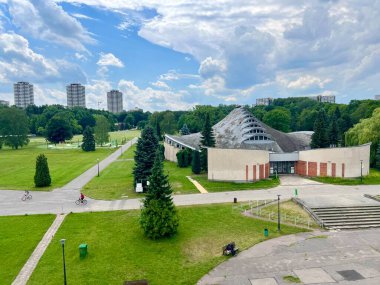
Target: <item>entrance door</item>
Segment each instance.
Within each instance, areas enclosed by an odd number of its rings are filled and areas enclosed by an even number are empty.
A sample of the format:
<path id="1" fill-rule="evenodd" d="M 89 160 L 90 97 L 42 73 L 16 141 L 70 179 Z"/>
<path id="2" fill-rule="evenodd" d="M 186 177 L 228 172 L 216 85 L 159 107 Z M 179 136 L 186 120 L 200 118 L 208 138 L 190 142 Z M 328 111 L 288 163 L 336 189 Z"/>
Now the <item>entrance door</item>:
<path id="1" fill-rule="evenodd" d="M 282 174 L 294 174 L 294 168 L 295 164 L 294 161 L 272 161 L 274 162 L 270 162 L 270 167 L 273 168 L 273 173 Z"/>

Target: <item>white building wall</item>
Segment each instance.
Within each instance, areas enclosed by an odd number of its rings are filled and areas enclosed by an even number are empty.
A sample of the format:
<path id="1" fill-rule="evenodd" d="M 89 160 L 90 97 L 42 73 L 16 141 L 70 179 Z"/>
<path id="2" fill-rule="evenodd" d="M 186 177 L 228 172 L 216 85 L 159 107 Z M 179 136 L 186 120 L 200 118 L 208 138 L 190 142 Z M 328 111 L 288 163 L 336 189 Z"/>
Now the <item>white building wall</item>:
<path id="1" fill-rule="evenodd" d="M 208 148 L 208 180 L 233 181 L 251 181 L 260 179 L 260 166 L 261 164 L 265 173 L 261 173 L 263 177 L 268 176 L 269 165 L 269 152 L 260 150 L 232 149 Z M 254 169 L 256 169 L 256 179 L 254 179 Z"/>
<path id="2" fill-rule="evenodd" d="M 342 168 L 344 163 L 344 177 L 346 178 L 361 177 L 361 164 L 362 166 L 362 175 L 364 176 L 369 174 L 370 152 L 370 144 L 367 144 L 359 146 L 340 148 L 332 148 L 318 149 L 303 151 L 299 151 L 299 160 L 309 162 L 317 162 L 317 175 L 320 176 L 320 163 L 327 163 L 327 176 L 332 176 L 332 164 L 335 163 L 336 165 L 336 177 L 342 177 Z M 308 171 L 306 168 L 306 174 Z"/>

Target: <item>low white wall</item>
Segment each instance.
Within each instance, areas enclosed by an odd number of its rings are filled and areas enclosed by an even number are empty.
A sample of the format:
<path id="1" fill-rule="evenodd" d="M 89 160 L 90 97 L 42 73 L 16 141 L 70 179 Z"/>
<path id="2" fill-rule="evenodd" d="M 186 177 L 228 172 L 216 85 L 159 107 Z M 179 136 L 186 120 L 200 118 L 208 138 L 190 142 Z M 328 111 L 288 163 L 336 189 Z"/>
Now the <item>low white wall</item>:
<path id="1" fill-rule="evenodd" d="M 299 152 L 299 160 L 309 162 L 317 162 L 317 176 L 321 175 L 320 174 L 320 163 L 327 163 L 327 176 L 332 176 L 332 164 L 335 163 L 336 165 L 336 177 L 342 177 L 342 164 L 345 164 L 344 177 L 349 178 L 360 177 L 361 173 L 361 159 L 362 161 L 362 172 L 363 176 L 367 175 L 369 174 L 370 152 L 370 144 L 363 145 L 352 147 L 336 148 L 316 149 L 312 150 L 302 151 Z"/>
<path id="2" fill-rule="evenodd" d="M 256 180 L 259 180 L 259 164 L 264 165 L 264 171 L 267 172 L 265 165 L 269 163 L 269 152 L 260 150 L 232 149 L 208 148 L 208 180 L 233 181 L 247 181 L 247 172 L 248 174 L 248 181 L 253 181 L 254 177 L 253 170 L 253 166 L 256 166 Z M 245 170 L 248 165 L 248 171 Z"/>
<path id="3" fill-rule="evenodd" d="M 165 142 L 164 141 L 165 153 L 164 151 L 165 157 L 165 159 L 169 161 L 176 162 L 177 162 L 177 158 L 176 155 L 180 149 L 173 146 Z"/>

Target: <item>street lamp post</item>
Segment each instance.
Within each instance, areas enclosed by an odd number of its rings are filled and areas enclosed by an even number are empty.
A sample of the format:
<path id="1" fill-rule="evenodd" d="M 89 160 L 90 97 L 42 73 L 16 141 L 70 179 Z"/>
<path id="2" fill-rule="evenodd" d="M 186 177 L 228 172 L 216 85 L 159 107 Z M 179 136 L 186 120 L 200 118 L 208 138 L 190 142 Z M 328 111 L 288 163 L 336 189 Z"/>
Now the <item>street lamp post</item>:
<path id="1" fill-rule="evenodd" d="M 363 160 L 360 160 L 361 164 L 361 168 L 360 166 L 361 170 L 361 184 L 363 181 L 363 177 L 362 173 L 363 169 Z"/>
<path id="2" fill-rule="evenodd" d="M 278 231 L 279 233 L 281 229 L 280 226 L 280 196 L 282 196 L 278 194 L 277 197 L 278 195 Z"/>
<path id="3" fill-rule="evenodd" d="M 65 257 L 65 252 L 64 248 L 66 239 L 65 241 L 65 239 L 61 239 L 60 241 L 62 246 L 63 260 L 63 264 L 64 280 L 64 285 L 68 284 L 67 283 L 66 274 Z"/>
<path id="4" fill-rule="evenodd" d="M 97 158 L 97 167 L 98 165 L 97 170 L 97 176 L 99 177 L 100 176 L 99 165 L 99 158 Z"/>

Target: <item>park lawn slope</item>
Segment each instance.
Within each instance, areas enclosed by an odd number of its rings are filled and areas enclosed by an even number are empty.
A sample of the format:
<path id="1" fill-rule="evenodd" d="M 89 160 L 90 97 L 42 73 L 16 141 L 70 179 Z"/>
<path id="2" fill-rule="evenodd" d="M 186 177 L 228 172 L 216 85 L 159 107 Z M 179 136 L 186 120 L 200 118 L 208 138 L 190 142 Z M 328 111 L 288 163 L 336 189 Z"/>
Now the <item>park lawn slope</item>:
<path id="1" fill-rule="evenodd" d="M 83 188 L 83 192 L 85 195 L 94 199 L 110 200 L 128 198 L 137 198 L 144 197 L 144 194 L 135 192 L 133 181 L 133 175 L 132 173 L 134 165 L 134 152 L 136 149 L 136 145 L 132 145 L 117 161 L 114 162 L 101 172 L 99 177 L 95 177 Z M 176 163 L 165 161 L 164 164 L 164 173 L 169 175 L 169 181 L 173 190 L 173 194 L 178 194 L 199 193 L 196 188 L 185 176 L 191 175 L 191 168 L 181 168 L 177 167 Z"/>
<path id="2" fill-rule="evenodd" d="M 94 152 L 85 152 L 80 149 L 43 149 L 36 147 L 26 147 L 18 150 L 6 149 L 0 150 L 0 165 L 4 166 L 0 168 L 0 189 L 37 190 L 48 190 L 63 186 L 84 172 L 91 167 L 96 164 L 98 158 L 101 160 L 111 154 L 116 149 L 98 149 Z M 37 188 L 34 187 L 34 180 L 36 157 L 42 153 L 47 157 L 52 183 L 51 187 Z"/>
<path id="3" fill-rule="evenodd" d="M 178 234 L 172 238 L 155 241 L 147 239 L 143 234 L 139 225 L 139 211 L 124 211 L 74 214 L 70 214 L 65 220 L 39 263 L 28 284 L 58 284 L 62 282 L 62 267 L 60 238 L 66 238 L 66 256 L 67 276 L 69 284 L 121 284 L 127 280 L 147 279 L 151 285 L 182 284 L 195 284 L 200 278 L 217 265 L 226 259 L 222 254 L 222 246 L 234 240 L 240 249 L 245 249 L 265 239 L 263 235 L 263 229 L 268 227 L 271 239 L 280 235 L 276 232 L 276 224 L 243 216 L 237 211 L 232 211 L 231 205 L 208 205 L 206 206 L 186 207 L 178 208 L 180 220 L 180 224 Z M 89 255 L 83 260 L 79 259 L 78 245 L 82 243 L 88 243 Z M 302 231 L 301 229 L 283 226 L 283 234 L 289 234 Z"/>
<path id="4" fill-rule="evenodd" d="M 208 180 L 206 173 L 201 175 L 192 175 L 191 177 L 198 182 L 209 192 L 235 191 L 244 190 L 248 190 L 265 189 L 272 188 L 277 186 L 281 183 L 278 178 L 271 178 L 254 182 L 240 183 L 234 182 L 212 181 Z"/>
<path id="5" fill-rule="evenodd" d="M 360 184 L 369 185 L 376 185 L 380 184 L 380 171 L 372 168 L 370 171 L 369 175 L 363 177 L 362 182 L 359 176 L 359 178 L 348 178 L 326 177 L 310 177 L 309 179 L 323 183 L 339 185 L 362 185 Z"/>
<path id="6" fill-rule="evenodd" d="M 0 217 L 0 284 L 11 284 L 18 274 L 49 227 L 52 223 L 54 219 L 54 215 L 36 215 L 32 216 L 4 216 Z"/>

